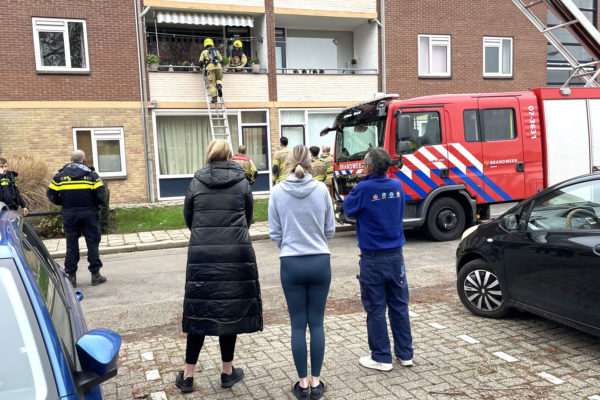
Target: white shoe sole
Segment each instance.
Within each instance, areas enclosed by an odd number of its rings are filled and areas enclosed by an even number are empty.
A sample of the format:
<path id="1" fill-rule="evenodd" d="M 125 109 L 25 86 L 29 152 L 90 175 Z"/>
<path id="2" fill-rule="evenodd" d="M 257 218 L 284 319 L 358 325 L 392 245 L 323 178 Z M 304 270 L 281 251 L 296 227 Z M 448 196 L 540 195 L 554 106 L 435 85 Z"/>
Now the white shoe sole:
<path id="1" fill-rule="evenodd" d="M 367 368 L 386 372 L 390 371 L 393 369 L 393 365 L 391 364 L 382 363 L 374 362 L 370 359 L 368 361 L 364 361 L 361 359 L 363 358 L 359 359 L 359 364 L 364 367 Z"/>

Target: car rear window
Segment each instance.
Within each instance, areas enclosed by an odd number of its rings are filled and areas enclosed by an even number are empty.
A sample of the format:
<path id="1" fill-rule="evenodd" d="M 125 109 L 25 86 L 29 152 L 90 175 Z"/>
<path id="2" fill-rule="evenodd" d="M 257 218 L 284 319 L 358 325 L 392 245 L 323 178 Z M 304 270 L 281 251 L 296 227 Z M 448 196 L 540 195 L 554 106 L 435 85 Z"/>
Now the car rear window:
<path id="1" fill-rule="evenodd" d="M 12 260 L 0 260 L 0 320 L 3 326 L 0 330 L 0 343 L 2 343 L 2 350 L 0 354 L 0 399 L 22 400 L 29 399 L 35 400 L 57 398 L 56 390 L 47 354 L 35 316 L 25 290 L 20 279 L 17 274 L 15 266 Z"/>

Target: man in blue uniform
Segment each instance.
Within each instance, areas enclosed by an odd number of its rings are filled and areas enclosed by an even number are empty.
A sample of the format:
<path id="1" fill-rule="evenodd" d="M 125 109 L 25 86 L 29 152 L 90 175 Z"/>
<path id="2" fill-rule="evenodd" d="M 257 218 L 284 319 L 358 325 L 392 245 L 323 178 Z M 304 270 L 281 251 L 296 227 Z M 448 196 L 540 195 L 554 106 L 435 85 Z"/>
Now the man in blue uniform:
<path id="1" fill-rule="evenodd" d="M 402 248 L 405 241 L 402 226 L 405 196 L 400 181 L 384 177 L 391 163 L 390 155 L 382 148 L 375 148 L 368 152 L 364 161 L 364 171 L 367 176 L 351 192 L 343 202 L 344 212 L 351 217 L 356 217 L 356 229 L 359 247 L 361 251 L 359 280 L 361 289 L 361 299 L 367 315 L 367 325 L 368 339 L 371 355 L 359 358 L 359 363 L 366 368 L 388 371 L 392 369 L 393 361 L 387 329 L 386 306 L 389 310 L 389 318 L 394 341 L 394 354 L 403 366 L 412 366 L 413 350 L 408 308 L 409 297 Z"/>
<path id="2" fill-rule="evenodd" d="M 63 223 L 66 241 L 65 271 L 73 287 L 76 287 L 76 275 L 77 267 L 80 257 L 78 240 L 83 232 L 88 251 L 89 270 L 91 274 L 91 282 L 93 286 L 106 282 L 106 278 L 99 273 L 102 263 L 99 256 L 99 245 L 101 237 L 99 218 L 100 207 L 105 198 L 106 192 L 103 182 L 95 172 L 85 165 L 85 153 L 81 150 L 76 150 L 71 157 L 71 162 L 63 167 L 54 177 L 47 190 L 47 196 L 52 203 L 63 206 Z"/>

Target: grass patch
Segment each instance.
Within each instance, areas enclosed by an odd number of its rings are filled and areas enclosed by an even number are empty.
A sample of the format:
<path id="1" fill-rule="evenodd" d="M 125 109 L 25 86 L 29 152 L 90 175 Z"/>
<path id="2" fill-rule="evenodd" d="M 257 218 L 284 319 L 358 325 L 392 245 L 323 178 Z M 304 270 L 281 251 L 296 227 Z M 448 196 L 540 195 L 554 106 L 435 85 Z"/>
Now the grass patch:
<path id="1" fill-rule="evenodd" d="M 114 209 L 114 226 L 113 233 L 128 233 L 157 230 L 178 229 L 185 228 L 185 224 L 183 216 L 183 205 L 177 205 L 175 206 L 170 206 L 147 208 L 147 207 L 119 209 Z M 255 200 L 254 211 L 254 217 L 256 222 L 267 220 L 267 213 L 268 199 Z"/>

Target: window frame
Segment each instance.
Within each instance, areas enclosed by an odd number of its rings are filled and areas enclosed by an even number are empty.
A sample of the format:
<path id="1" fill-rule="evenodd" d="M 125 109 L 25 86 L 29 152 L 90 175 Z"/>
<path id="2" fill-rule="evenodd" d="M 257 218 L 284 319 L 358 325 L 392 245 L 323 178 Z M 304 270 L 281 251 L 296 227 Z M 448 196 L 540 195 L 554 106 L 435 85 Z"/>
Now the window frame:
<path id="1" fill-rule="evenodd" d="M 96 128 L 82 127 L 77 128 L 73 128 L 73 136 L 74 150 L 78 150 L 77 135 L 77 131 L 90 131 L 90 135 L 92 148 L 93 164 L 96 173 L 102 178 L 126 178 L 127 174 L 125 150 L 125 146 L 124 131 L 123 127 L 100 127 Z M 113 172 L 101 172 L 98 165 L 98 160 L 97 141 L 101 141 L 104 140 L 119 140 L 120 157 L 121 165 L 121 171 Z M 99 139 L 96 135 L 100 135 Z"/>
<path id="2" fill-rule="evenodd" d="M 483 55 L 482 53 L 483 63 L 482 67 L 483 69 L 483 77 L 500 78 L 513 78 L 513 37 L 506 37 L 484 36 L 482 41 L 483 45 L 482 44 Z M 499 52 L 498 63 L 498 73 L 486 72 L 486 48 L 490 47 L 497 48 Z M 503 46 L 504 40 L 509 40 L 510 46 L 510 56 L 509 73 L 502 73 L 503 59 Z M 498 43 L 492 43 L 494 42 L 500 42 Z"/>
<path id="3" fill-rule="evenodd" d="M 42 73 L 59 73 L 90 74 L 89 51 L 87 36 L 87 27 L 86 20 L 82 19 L 58 18 L 48 18 L 32 17 L 32 27 L 34 43 L 34 49 L 36 64 L 36 71 Z M 46 66 L 42 64 L 39 35 L 40 32 L 59 32 L 63 34 L 63 39 L 65 55 L 65 66 Z M 68 22 L 83 23 L 83 40 L 84 46 L 85 68 L 75 68 L 71 67 L 70 44 L 68 34 Z"/>
<path id="4" fill-rule="evenodd" d="M 444 78 L 451 77 L 451 35 L 418 34 L 417 47 L 418 59 L 417 61 L 418 77 L 425 77 Z M 445 45 L 447 54 L 446 61 L 446 68 L 447 72 L 443 73 L 437 73 L 431 72 L 432 63 L 431 62 L 432 56 L 433 40 L 444 41 L 448 43 L 441 44 L 437 44 L 437 46 Z M 421 58 L 422 56 L 420 43 L 422 38 L 428 38 L 428 71 L 421 71 Z"/>
<path id="5" fill-rule="evenodd" d="M 463 110 L 463 137 L 466 143 L 486 143 L 517 140 L 518 139 L 517 120 L 517 110 L 512 107 L 499 107 L 497 108 L 469 108 Z M 512 110 L 512 118 L 513 130 L 515 134 L 515 138 L 501 139 L 497 139 L 493 140 L 486 137 L 485 119 L 483 116 L 483 112 L 490 110 Z M 465 120 L 465 114 L 468 112 L 475 112 L 477 132 L 478 140 L 468 140 L 467 136 Z"/>

